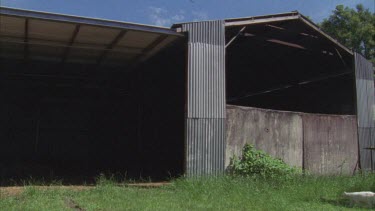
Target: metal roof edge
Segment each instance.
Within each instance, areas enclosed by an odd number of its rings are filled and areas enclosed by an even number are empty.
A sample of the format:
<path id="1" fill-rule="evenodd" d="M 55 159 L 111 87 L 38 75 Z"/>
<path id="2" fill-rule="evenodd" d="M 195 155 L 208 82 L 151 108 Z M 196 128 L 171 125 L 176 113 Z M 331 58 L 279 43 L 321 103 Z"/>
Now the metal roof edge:
<path id="1" fill-rule="evenodd" d="M 14 16 L 19 17 L 27 18 L 48 20 L 52 21 L 83 24 L 106 27 L 123 29 L 141 31 L 178 36 L 184 36 L 183 34 L 179 33 L 174 30 L 170 28 L 150 25 L 141 24 L 111 20 L 85 17 L 70 15 L 54 13 L 44 12 L 39 11 L 27 10 L 17 8 L 5 7 L 0 6 L 0 15 Z"/>
<path id="2" fill-rule="evenodd" d="M 325 37 L 339 47 L 350 54 L 353 55 L 353 51 L 349 49 L 349 48 L 342 44 L 332 37 L 320 29 L 320 27 L 305 16 L 300 13 L 297 11 L 291 11 L 293 12 L 286 13 L 282 13 L 271 15 L 258 16 L 228 19 L 224 20 L 226 21 L 226 25 L 227 27 L 243 25 L 257 24 L 262 23 L 273 22 L 291 20 L 301 20 L 302 22 L 310 27 L 320 34 Z"/>
<path id="3" fill-rule="evenodd" d="M 172 29 L 180 28 L 182 25 L 186 24 L 197 23 L 204 22 L 208 22 L 223 21 L 220 19 L 216 19 L 212 20 L 201 20 L 197 21 L 185 22 L 175 23 L 171 26 L 171 30 Z"/>
<path id="4" fill-rule="evenodd" d="M 232 18 L 222 19 L 223 20 L 226 22 L 232 22 L 241 20 L 256 19 L 261 19 L 269 17 L 287 16 L 299 14 L 299 12 L 297 11 L 293 11 L 291 12 L 283 13 L 279 13 L 270 15 L 254 16 L 249 16 L 236 18 Z M 192 23 L 203 22 L 217 21 L 220 19 L 216 19 L 214 20 L 209 20 L 197 21 L 185 22 L 175 23 L 170 27 L 173 28 L 177 28 L 182 26 L 180 25 Z"/>
<path id="5" fill-rule="evenodd" d="M 224 20 L 227 22 L 231 22 L 243 20 L 254 19 L 262 19 L 275 17 L 279 17 L 294 16 L 299 15 L 301 14 L 297 11 L 290 11 L 292 12 L 278 13 L 266 15 L 254 16 L 249 16 L 234 18 L 228 18 Z"/>

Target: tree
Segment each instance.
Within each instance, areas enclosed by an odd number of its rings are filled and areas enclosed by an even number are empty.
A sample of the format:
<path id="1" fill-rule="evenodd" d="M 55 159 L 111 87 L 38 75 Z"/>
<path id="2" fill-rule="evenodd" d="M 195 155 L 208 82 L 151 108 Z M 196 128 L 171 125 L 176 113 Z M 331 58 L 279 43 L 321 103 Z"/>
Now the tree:
<path id="1" fill-rule="evenodd" d="M 365 9 L 362 4 L 358 4 L 355 9 L 349 8 L 339 4 L 328 19 L 324 19 L 320 25 L 322 30 L 326 32 L 337 39 L 341 43 L 358 52 L 363 54 L 365 57 L 375 63 L 375 13 L 371 13 L 368 9 Z"/>

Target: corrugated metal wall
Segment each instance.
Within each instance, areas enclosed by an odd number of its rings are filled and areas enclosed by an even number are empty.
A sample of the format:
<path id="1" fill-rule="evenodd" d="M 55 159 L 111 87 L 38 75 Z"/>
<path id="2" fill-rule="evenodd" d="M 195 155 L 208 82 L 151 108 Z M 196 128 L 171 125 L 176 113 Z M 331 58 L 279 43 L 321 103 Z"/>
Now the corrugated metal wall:
<path id="1" fill-rule="evenodd" d="M 225 127 L 226 110 L 225 87 L 225 34 L 224 21 L 209 21 L 205 22 L 186 23 L 182 25 L 182 30 L 188 33 L 189 40 L 188 45 L 187 91 L 186 130 L 186 144 L 185 171 L 188 176 L 215 175 L 224 172 L 225 146 L 225 136 L 226 132 Z"/>
<path id="2" fill-rule="evenodd" d="M 374 90 L 373 71 L 372 64 L 361 55 L 355 52 L 355 71 L 356 79 L 357 101 L 358 130 L 359 140 L 360 162 L 362 169 L 371 169 L 371 151 L 364 148 L 368 147 L 375 146 L 375 133 L 374 110 Z M 375 153 L 373 152 L 372 158 L 375 159 Z M 374 159 L 372 163 L 375 163 Z"/>

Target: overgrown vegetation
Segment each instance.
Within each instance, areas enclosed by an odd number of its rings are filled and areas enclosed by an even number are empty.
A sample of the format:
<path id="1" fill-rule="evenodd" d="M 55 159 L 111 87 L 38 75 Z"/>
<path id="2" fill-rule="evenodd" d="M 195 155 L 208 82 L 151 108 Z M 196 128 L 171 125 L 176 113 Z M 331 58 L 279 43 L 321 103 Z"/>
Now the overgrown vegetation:
<path id="1" fill-rule="evenodd" d="M 355 176 L 326 177 L 300 176 L 292 177 L 288 180 L 241 177 L 226 176 L 214 178 L 180 179 L 173 181 L 170 185 L 159 188 L 148 189 L 142 188 L 128 187 L 123 183 L 117 183 L 106 177 L 101 177 L 97 186 L 81 189 L 73 188 L 69 189 L 58 187 L 48 189 L 32 186 L 25 186 L 22 193 L 8 196 L 1 188 L 0 205 L 1 210 L 353 210 L 349 203 L 341 196 L 344 191 L 359 191 L 364 190 L 375 191 L 375 175 L 357 175 Z"/>
<path id="2" fill-rule="evenodd" d="M 243 147 L 242 156 L 238 158 L 236 156 L 231 159 L 230 170 L 229 168 L 230 173 L 234 175 L 247 176 L 257 177 L 259 176 L 263 178 L 282 178 L 287 179 L 291 177 L 301 173 L 302 171 L 294 167 L 291 167 L 282 160 L 280 159 L 274 158 L 267 154 L 261 150 L 257 150 L 251 145 L 247 144 Z"/>
<path id="3" fill-rule="evenodd" d="M 375 191 L 375 175 L 362 173 L 354 176 L 323 176 L 319 177 L 308 175 L 301 176 L 299 171 L 287 165 L 282 161 L 271 157 L 262 151 L 256 150 L 252 145 L 245 145 L 242 158 L 233 159 L 233 175 L 207 178 L 181 178 L 173 181 L 168 185 L 157 188 L 144 188 L 127 186 L 128 181 L 119 182 L 117 177 L 102 175 L 98 176 L 96 186 L 68 187 L 59 185 L 51 187 L 46 186 L 42 187 L 35 186 L 32 182 L 25 185 L 20 193 L 8 193 L 4 188 L 0 188 L 0 209 L 5 210 L 352 210 L 352 206 L 347 199 L 342 198 L 342 192 L 363 191 Z M 363 208 L 353 207 L 359 210 Z"/>

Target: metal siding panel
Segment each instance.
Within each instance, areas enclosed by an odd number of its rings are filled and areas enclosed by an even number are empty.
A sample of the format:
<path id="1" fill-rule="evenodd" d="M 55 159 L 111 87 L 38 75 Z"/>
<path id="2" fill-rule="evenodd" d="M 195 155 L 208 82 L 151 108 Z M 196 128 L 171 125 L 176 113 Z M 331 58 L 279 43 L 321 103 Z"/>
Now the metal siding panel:
<path id="1" fill-rule="evenodd" d="M 188 103 L 187 118 L 225 118 L 225 39 L 224 35 L 225 31 L 223 21 L 206 21 L 208 22 L 189 23 L 182 26 L 183 31 L 188 32 L 189 37 L 188 50 L 189 54 L 188 61 Z"/>
<path id="2" fill-rule="evenodd" d="M 218 175 L 224 172 L 225 144 L 225 119 L 187 119 L 187 129 L 186 127 L 187 135 L 187 146 L 186 173 L 188 177 L 195 176 L 214 175 Z"/>
<path id="3" fill-rule="evenodd" d="M 186 165 L 185 167 L 187 176 L 217 175 L 224 172 L 225 162 L 225 136 L 226 132 L 225 127 L 226 118 L 225 79 L 225 36 L 224 21 L 209 21 L 205 22 L 188 23 L 182 25 L 182 30 L 188 33 L 189 40 L 188 44 L 187 93 L 186 135 Z"/>
<path id="4" fill-rule="evenodd" d="M 371 137 L 371 128 L 359 128 L 358 130 L 360 145 L 359 144 L 360 151 L 359 149 L 360 155 L 360 160 L 361 168 L 364 169 L 370 169 L 371 167 L 371 153 L 369 150 L 363 149 L 367 146 L 369 146 Z"/>
<path id="5" fill-rule="evenodd" d="M 360 154 L 360 161 L 362 169 L 371 169 L 371 152 L 363 148 L 374 146 L 375 142 L 375 137 L 374 108 L 374 90 L 373 71 L 372 64 L 362 56 L 355 52 L 355 66 L 356 82 L 357 104 L 358 127 L 358 131 Z"/>

